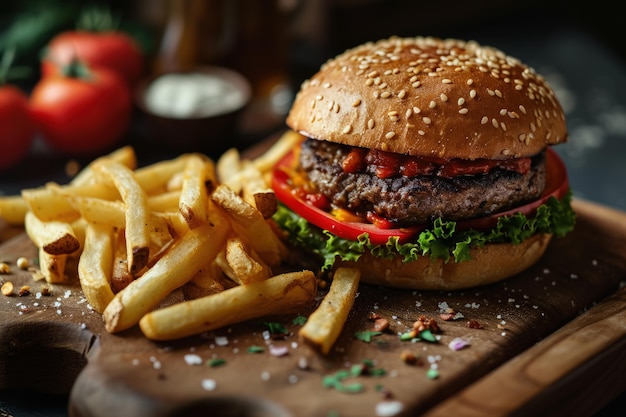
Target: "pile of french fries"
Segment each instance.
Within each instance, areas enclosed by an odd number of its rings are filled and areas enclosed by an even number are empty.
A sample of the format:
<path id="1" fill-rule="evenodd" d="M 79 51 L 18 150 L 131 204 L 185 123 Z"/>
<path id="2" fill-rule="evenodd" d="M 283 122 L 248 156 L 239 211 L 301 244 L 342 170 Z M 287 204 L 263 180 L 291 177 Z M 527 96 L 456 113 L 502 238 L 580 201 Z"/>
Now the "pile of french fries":
<path id="1" fill-rule="evenodd" d="M 235 148 L 231 149 L 214 161 L 201 154 L 191 153 L 138 168 L 134 148 L 124 147 L 94 160 L 67 184 L 48 183 L 37 188 L 23 190 L 19 196 L 0 197 L 0 215 L 8 224 L 21 225 L 38 249 L 41 276 L 49 283 L 64 283 L 68 280 L 67 259 L 77 258 L 77 274 L 84 295 L 93 309 L 102 314 L 106 330 L 113 333 L 138 325 L 146 337 L 155 340 L 169 340 L 197 334 L 253 318 L 295 311 L 313 303 L 317 292 L 316 275 L 308 270 L 276 274 L 271 272 L 287 259 L 288 249 L 273 228 L 270 219 L 278 204 L 268 181 L 273 165 L 298 143 L 300 136 L 293 132 L 286 132 L 265 153 L 254 159 L 243 159 Z M 300 332 L 301 339 L 326 354 L 339 334 L 353 302 L 360 275 L 357 270 L 336 271 L 338 279 L 329 289 L 326 299 Z M 165 307 L 160 306 L 168 295 L 180 288 L 184 290 L 185 300 Z"/>

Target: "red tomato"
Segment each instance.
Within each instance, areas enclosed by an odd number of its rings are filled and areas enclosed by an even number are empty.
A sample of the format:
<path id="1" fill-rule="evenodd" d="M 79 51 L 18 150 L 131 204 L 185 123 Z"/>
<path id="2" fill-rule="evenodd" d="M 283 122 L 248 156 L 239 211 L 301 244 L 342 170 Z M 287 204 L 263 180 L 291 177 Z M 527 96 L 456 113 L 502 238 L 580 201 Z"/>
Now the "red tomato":
<path id="1" fill-rule="evenodd" d="M 28 152 L 31 146 L 34 135 L 34 129 L 32 120 L 30 116 L 28 99 L 24 93 L 16 87 L 9 85 L 0 86 L 0 170 L 4 170 L 17 164 Z"/>
<path id="2" fill-rule="evenodd" d="M 129 86 L 133 86 L 140 78 L 143 68 L 143 54 L 136 42 L 127 34 L 117 31 L 94 32 L 84 31 L 68 31 L 55 36 L 47 46 L 42 62 L 42 75 L 47 76 L 58 72 L 58 68 L 70 64 L 73 60 L 77 59 L 93 68 L 105 68 L 113 70 L 122 76 L 127 82 Z"/>
<path id="3" fill-rule="evenodd" d="M 100 69 L 88 69 L 86 75 L 82 77 L 66 76 L 58 73 L 41 79 L 35 86 L 31 94 L 31 112 L 45 140 L 58 150 L 71 155 L 89 155 L 106 150 L 119 141 L 127 130 L 132 112 L 130 92 L 122 79 L 116 74 L 108 70 Z"/>

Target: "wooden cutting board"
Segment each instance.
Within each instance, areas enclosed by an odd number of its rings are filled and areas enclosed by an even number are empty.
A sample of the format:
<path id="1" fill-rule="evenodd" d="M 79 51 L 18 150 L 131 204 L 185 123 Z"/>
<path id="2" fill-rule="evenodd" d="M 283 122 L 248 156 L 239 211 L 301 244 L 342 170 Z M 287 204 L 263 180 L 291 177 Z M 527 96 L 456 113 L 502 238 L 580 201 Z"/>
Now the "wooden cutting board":
<path id="1" fill-rule="evenodd" d="M 576 199 L 573 204 L 578 216 L 575 231 L 566 237 L 553 240 L 543 259 L 534 267 L 504 282 L 481 288 L 455 292 L 406 291 L 362 285 L 344 330 L 330 355 L 323 358 L 298 343 L 295 315 L 256 320 L 176 342 L 156 343 L 145 339 L 137 328 L 113 335 L 106 333 L 99 314 L 89 309 L 75 278 L 67 285 L 51 285 L 51 296 L 40 295 L 42 283 L 33 281 L 31 275 L 14 267 L 18 256 L 35 257 L 37 252 L 22 230 L 5 227 L 1 229 L 0 260 L 11 263 L 13 273 L 0 276 L 0 280 L 31 287 L 31 295 L 0 298 L 0 388 L 29 388 L 51 392 L 70 392 L 70 416 L 93 417 L 117 415 L 186 417 L 199 415 L 258 416 L 343 416 L 414 415 L 428 411 L 430 416 L 467 415 L 583 415 L 593 412 L 626 388 L 624 355 L 626 344 L 626 291 L 618 289 L 626 280 L 626 213 Z M 435 318 L 441 329 L 438 342 L 403 341 L 398 337 L 421 315 Z M 370 369 L 384 374 L 358 375 L 340 381 L 345 385 L 361 383 L 361 392 L 349 393 L 322 386 L 324 378 L 371 360 Z M 390 331 L 364 342 L 353 335 L 373 328 L 370 313 L 374 312 L 390 321 Z M 268 321 L 283 323 L 291 333 L 282 340 L 269 340 L 264 332 Z M 438 315 L 447 305 L 463 316 L 446 322 Z M 448 347 L 454 338 L 462 338 L 470 345 L 458 351 Z M 407 364 L 401 357 L 404 350 L 417 355 L 418 364 Z M 471 319 L 483 326 L 479 329 L 467 327 Z M 262 352 L 250 353 L 250 347 L 264 347 Z"/>

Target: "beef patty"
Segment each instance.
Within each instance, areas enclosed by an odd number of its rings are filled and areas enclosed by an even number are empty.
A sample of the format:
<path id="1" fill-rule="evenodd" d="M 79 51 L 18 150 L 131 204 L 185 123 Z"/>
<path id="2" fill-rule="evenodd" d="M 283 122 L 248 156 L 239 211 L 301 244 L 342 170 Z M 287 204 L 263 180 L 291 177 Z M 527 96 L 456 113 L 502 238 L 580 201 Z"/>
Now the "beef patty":
<path id="1" fill-rule="evenodd" d="M 440 216 L 443 220 L 459 220 L 486 216 L 536 199 L 545 188 L 545 151 L 532 158 L 531 169 L 525 174 L 496 168 L 485 174 L 445 178 L 434 175 L 409 177 L 399 176 L 388 178 L 379 178 L 370 167 L 359 173 L 345 173 L 342 168 L 342 162 L 350 151 L 351 147 L 325 141 L 309 139 L 302 144 L 300 164 L 311 180 L 335 207 L 344 208 L 362 216 L 372 211 L 400 226 L 429 222 Z"/>

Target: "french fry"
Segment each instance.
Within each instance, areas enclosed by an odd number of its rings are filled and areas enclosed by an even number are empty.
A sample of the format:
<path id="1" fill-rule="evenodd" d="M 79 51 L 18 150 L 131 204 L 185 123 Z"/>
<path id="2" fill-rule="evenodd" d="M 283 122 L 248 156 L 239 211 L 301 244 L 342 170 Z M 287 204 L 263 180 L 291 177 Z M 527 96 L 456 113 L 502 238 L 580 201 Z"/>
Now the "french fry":
<path id="1" fill-rule="evenodd" d="M 148 196 L 148 205 L 150 209 L 156 212 L 162 212 L 178 210 L 179 203 L 180 199 L 180 190 L 173 190 L 154 195 Z"/>
<path id="2" fill-rule="evenodd" d="M 46 281 L 53 284 L 58 283 L 63 283 L 67 281 L 67 278 L 65 272 L 66 264 L 68 255 L 54 255 L 47 253 L 41 246 L 39 249 L 39 267 L 42 274 Z"/>
<path id="3" fill-rule="evenodd" d="M 153 195 L 167 190 L 167 185 L 173 176 L 182 172 L 186 159 L 186 155 L 182 155 L 173 159 L 161 161 L 139 168 L 134 171 L 135 177 L 137 182 L 147 195 Z"/>
<path id="4" fill-rule="evenodd" d="M 227 240 L 223 260 L 219 256 L 216 260 L 224 272 L 230 279 L 239 284 L 244 285 L 264 280 L 270 277 L 272 274 L 270 267 L 250 248 L 238 237 L 232 237 Z"/>
<path id="5" fill-rule="evenodd" d="M 135 278 L 134 276 L 130 274 L 128 267 L 125 235 L 123 230 L 119 230 L 116 232 L 115 243 L 115 250 L 112 268 L 110 285 L 113 293 L 116 294 L 130 284 Z"/>
<path id="6" fill-rule="evenodd" d="M 277 206 L 277 199 L 272 188 L 268 186 L 260 171 L 251 163 L 247 163 L 241 174 L 242 178 L 242 195 L 243 199 L 252 205 L 267 219 L 271 217 L 275 213 Z"/>
<path id="7" fill-rule="evenodd" d="M 312 271 L 300 271 L 277 275 L 266 280 L 246 285 L 241 285 L 201 298 L 180 303 L 150 312 L 143 317 L 139 323 L 141 329 L 145 336 L 153 340 L 169 340 L 181 338 L 205 332 L 254 318 L 284 313 L 304 308 L 312 302 L 316 294 L 316 278 Z"/>
<path id="8" fill-rule="evenodd" d="M 303 342 L 324 354 L 328 354 L 331 348 L 340 334 L 354 302 L 360 278 L 360 271 L 355 268 L 338 268 L 334 273 L 332 281 L 328 292 L 317 309 L 310 315 L 306 323 L 299 331 L 299 338 Z"/>
<path id="9" fill-rule="evenodd" d="M 233 228 L 238 235 L 244 237 L 247 242 L 270 267 L 279 265 L 287 251 L 283 244 L 273 232 L 270 226 L 261 213 L 235 193 L 228 187 L 224 185 L 219 185 L 213 193 L 212 198 L 215 203 L 224 208 L 232 220 L 232 224 Z"/>
<path id="10" fill-rule="evenodd" d="M 76 175 L 70 182 L 71 185 L 80 186 L 90 185 L 96 182 L 92 168 L 94 164 L 109 163 L 114 161 L 123 164 L 131 169 L 135 169 L 137 165 L 136 155 L 133 148 L 130 146 L 125 146 L 115 150 L 109 154 L 95 159 Z"/>
<path id="11" fill-rule="evenodd" d="M 186 299 L 194 299 L 217 293 L 237 285 L 225 277 L 221 269 L 215 262 L 211 262 L 199 270 L 190 281 L 183 286 L 183 292 Z"/>
<path id="12" fill-rule="evenodd" d="M 220 183 L 227 185 L 236 192 L 238 192 L 240 188 L 240 184 L 238 180 L 238 175 L 242 168 L 241 165 L 241 160 L 239 151 L 235 148 L 230 148 L 223 153 L 218 159 L 216 164 L 217 178 Z"/>
<path id="13" fill-rule="evenodd" d="M 86 229 L 85 240 L 85 247 L 79 258 L 78 267 L 78 275 L 81 288 L 85 297 L 89 303 L 97 312 L 102 313 L 114 296 L 110 283 L 112 274 L 114 251 L 114 232 L 111 226 L 99 224 L 89 224 Z"/>
<path id="14" fill-rule="evenodd" d="M 148 207 L 146 194 L 137 181 L 133 172 L 128 167 L 116 162 L 94 165 L 94 169 L 98 170 L 109 177 L 119 192 L 125 207 L 125 229 L 127 244 L 127 257 L 129 265 L 129 272 L 135 276 L 147 265 L 150 254 L 150 240 L 151 212 Z"/>
<path id="15" fill-rule="evenodd" d="M 25 230 L 30 239 L 34 242 L 37 247 L 42 248 L 47 254 L 56 255 L 71 254 L 77 251 L 80 247 L 80 242 L 76 237 L 70 224 L 65 222 L 55 221 L 44 222 L 38 219 L 30 210 L 25 216 Z"/>
<path id="16" fill-rule="evenodd" d="M 192 154 L 187 157 L 184 168 L 183 173 L 182 185 L 179 200 L 179 209 L 190 229 L 197 227 L 207 222 L 208 218 L 208 194 L 205 183 L 210 177 L 207 172 L 204 158 L 197 154 Z"/>
<path id="17" fill-rule="evenodd" d="M 297 147 L 298 143 L 302 140 L 302 136 L 298 133 L 291 130 L 288 130 L 267 150 L 259 156 L 253 160 L 255 167 L 262 173 L 269 173 L 280 159 L 293 149 Z"/>
<path id="18" fill-rule="evenodd" d="M 85 197 L 78 197 L 73 199 L 73 204 L 79 212 L 82 218 L 88 222 L 94 224 L 98 224 L 107 225 L 121 229 L 125 228 L 126 224 L 125 205 L 120 201 L 112 201 L 95 198 Z"/>
<path id="19" fill-rule="evenodd" d="M 103 313 L 106 331 L 117 332 L 128 328 L 138 323 L 142 316 L 150 311 L 169 294 L 189 281 L 208 262 L 215 257 L 224 244 L 229 229 L 226 221 L 214 221 L 191 230 L 183 236 L 149 269 L 140 277 L 131 282 L 128 286 L 116 294 Z"/>
<path id="20" fill-rule="evenodd" d="M 11 225 L 19 226 L 23 225 L 26 213 L 29 209 L 28 205 L 21 195 L 16 195 L 12 196 L 6 196 L 0 197 L 0 217 L 7 223 Z"/>

